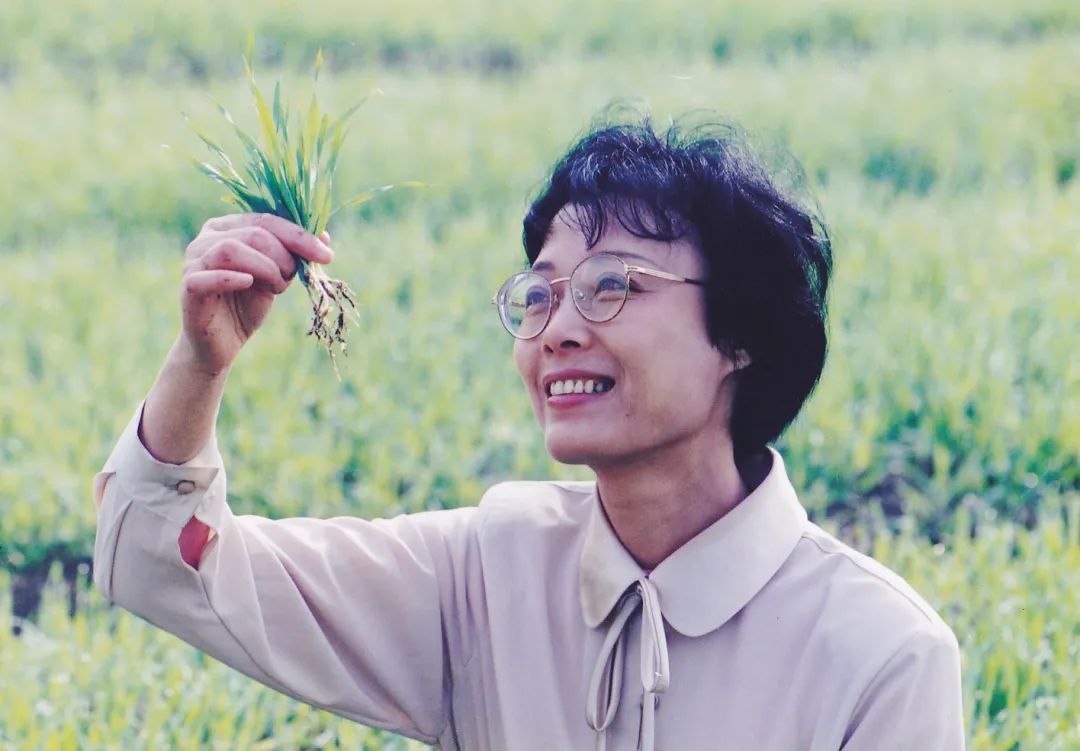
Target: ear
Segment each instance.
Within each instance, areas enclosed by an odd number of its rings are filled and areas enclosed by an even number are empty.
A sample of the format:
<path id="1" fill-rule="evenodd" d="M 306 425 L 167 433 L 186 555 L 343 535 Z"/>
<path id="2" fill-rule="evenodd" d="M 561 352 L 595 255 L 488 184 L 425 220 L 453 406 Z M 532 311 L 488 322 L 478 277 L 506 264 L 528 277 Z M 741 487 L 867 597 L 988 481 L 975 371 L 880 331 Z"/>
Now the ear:
<path id="1" fill-rule="evenodd" d="M 734 363 L 736 371 L 741 370 L 748 366 L 752 361 L 745 349 L 737 349 L 735 352 Z"/>

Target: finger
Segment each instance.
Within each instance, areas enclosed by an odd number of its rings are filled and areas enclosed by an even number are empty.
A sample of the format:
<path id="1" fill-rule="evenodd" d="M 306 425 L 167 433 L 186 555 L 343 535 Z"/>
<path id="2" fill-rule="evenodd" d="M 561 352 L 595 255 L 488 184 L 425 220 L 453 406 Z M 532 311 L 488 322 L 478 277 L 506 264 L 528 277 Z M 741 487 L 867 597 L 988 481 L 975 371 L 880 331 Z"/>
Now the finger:
<path id="1" fill-rule="evenodd" d="M 208 220 L 203 226 L 204 231 L 224 231 L 241 227 L 262 227 L 270 232 L 291 252 L 305 259 L 316 263 L 325 264 L 332 261 L 333 253 L 327 245 L 295 223 L 271 214 L 261 213 L 244 213 L 227 215 Z"/>
<path id="2" fill-rule="evenodd" d="M 277 265 L 282 278 L 288 282 L 296 273 L 296 259 L 272 233 L 260 227 L 248 226 L 223 231 L 211 230 L 202 233 L 189 244 L 186 250 L 187 261 L 198 269 L 204 266 L 203 257 L 218 245 L 225 239 L 233 240 L 261 252 Z"/>
<path id="3" fill-rule="evenodd" d="M 271 259 L 277 266 L 282 279 L 288 281 L 295 275 L 297 260 L 273 234 L 260 227 L 246 227 L 225 231 L 222 235 L 255 249 Z"/>
<path id="4" fill-rule="evenodd" d="M 320 239 L 325 245 L 329 246 L 331 241 L 330 234 L 324 230 L 319 236 Z"/>
<path id="5" fill-rule="evenodd" d="M 213 270 L 222 269 L 247 273 L 277 292 L 283 292 L 289 283 L 282 275 L 277 263 L 261 252 L 235 239 L 223 238 L 216 243 L 193 264 L 193 270 Z"/>
<path id="6" fill-rule="evenodd" d="M 239 291 L 250 288 L 254 283 L 254 277 L 247 273 L 229 270 L 208 270 L 189 273 L 184 279 L 184 288 L 187 293 L 193 296 L 204 296 Z"/>

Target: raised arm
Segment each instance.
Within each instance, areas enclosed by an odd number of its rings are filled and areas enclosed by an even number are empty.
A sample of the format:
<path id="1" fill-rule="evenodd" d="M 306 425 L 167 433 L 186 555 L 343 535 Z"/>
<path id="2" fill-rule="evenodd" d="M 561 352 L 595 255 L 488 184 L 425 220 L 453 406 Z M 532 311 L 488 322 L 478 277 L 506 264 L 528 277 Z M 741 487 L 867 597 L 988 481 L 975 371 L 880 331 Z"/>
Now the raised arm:
<path id="1" fill-rule="evenodd" d="M 329 263 L 332 259 L 328 234 L 318 240 L 298 226 L 276 216 L 264 214 L 236 214 L 210 219 L 187 248 L 180 293 L 183 326 L 148 397 L 139 436 L 152 455 L 160 461 L 179 464 L 189 460 L 210 439 L 229 370 L 241 349 L 265 320 L 276 296 L 286 290 L 297 270 L 293 253 L 315 263 Z"/>
<path id="2" fill-rule="evenodd" d="M 296 272 L 296 255 L 321 264 L 332 260 L 326 234 L 319 240 L 289 222 L 267 215 L 243 214 L 211 219 L 187 248 L 180 295 L 184 324 L 145 402 L 133 416 L 93 486 L 99 513 L 94 559 L 94 582 L 107 598 L 257 680 L 307 702 L 361 722 L 452 748 L 449 695 L 453 666 L 466 659 L 458 624 L 468 575 L 459 564 L 466 559 L 474 508 L 372 521 L 351 518 L 274 520 L 234 515 L 226 502 L 226 474 L 214 437 L 215 422 L 228 373 L 241 348 L 264 321 L 276 296 L 285 290 Z"/>
<path id="3" fill-rule="evenodd" d="M 248 213 L 210 219 L 186 249 L 180 296 L 183 325 L 147 398 L 138 436 L 153 457 L 165 463 L 181 464 L 193 457 L 212 435 L 229 370 L 241 348 L 265 320 L 276 295 L 286 290 L 297 269 L 292 253 L 320 264 L 332 261 L 328 233 L 317 239 L 296 225 L 272 215 Z M 183 561 L 196 568 L 212 531 L 194 516 L 178 535 Z"/>

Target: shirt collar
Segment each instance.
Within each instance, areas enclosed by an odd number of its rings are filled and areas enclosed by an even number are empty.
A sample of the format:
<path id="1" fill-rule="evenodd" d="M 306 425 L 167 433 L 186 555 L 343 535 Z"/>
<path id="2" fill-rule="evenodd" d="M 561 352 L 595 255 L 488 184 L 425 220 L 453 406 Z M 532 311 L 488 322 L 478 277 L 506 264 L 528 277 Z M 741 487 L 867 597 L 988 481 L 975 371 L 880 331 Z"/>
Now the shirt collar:
<path id="1" fill-rule="evenodd" d="M 660 609 L 666 621 L 683 635 L 696 637 L 717 629 L 738 612 L 763 588 L 793 551 L 808 518 L 788 479 L 781 456 L 770 447 L 772 465 L 764 480 L 740 504 L 663 560 L 648 576 L 658 592 Z M 581 603 L 586 624 L 592 629 L 602 623 L 627 589 L 643 575 L 642 570 L 614 534 L 595 492 L 581 557 L 579 578 Z"/>

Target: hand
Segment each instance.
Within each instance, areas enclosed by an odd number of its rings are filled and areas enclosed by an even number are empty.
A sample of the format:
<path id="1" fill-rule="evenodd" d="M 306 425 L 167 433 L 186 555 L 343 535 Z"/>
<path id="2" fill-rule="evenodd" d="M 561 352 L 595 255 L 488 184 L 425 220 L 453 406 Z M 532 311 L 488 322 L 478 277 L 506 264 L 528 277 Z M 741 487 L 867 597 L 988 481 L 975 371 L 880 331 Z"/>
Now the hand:
<path id="1" fill-rule="evenodd" d="M 209 219 L 186 250 L 181 290 L 182 336 L 200 370 L 209 375 L 216 375 L 228 369 L 243 346 L 265 320 L 276 295 L 285 291 L 296 273 L 297 261 L 292 254 L 319 264 L 327 264 L 333 259 L 328 232 L 317 238 L 292 222 L 270 214 L 243 213 Z"/>

